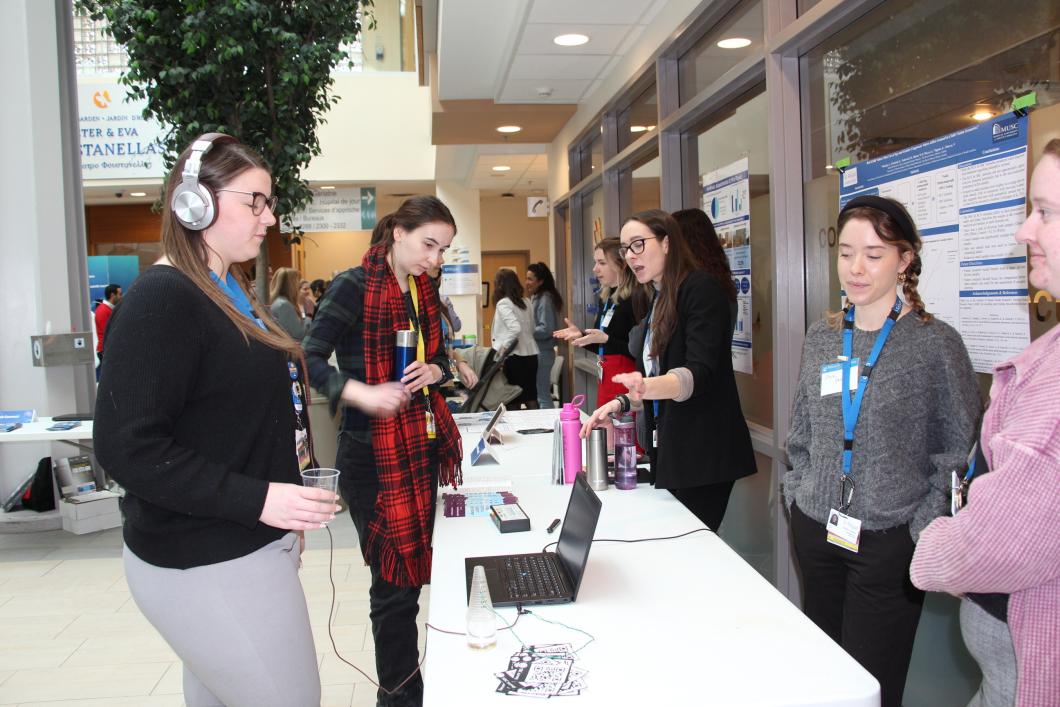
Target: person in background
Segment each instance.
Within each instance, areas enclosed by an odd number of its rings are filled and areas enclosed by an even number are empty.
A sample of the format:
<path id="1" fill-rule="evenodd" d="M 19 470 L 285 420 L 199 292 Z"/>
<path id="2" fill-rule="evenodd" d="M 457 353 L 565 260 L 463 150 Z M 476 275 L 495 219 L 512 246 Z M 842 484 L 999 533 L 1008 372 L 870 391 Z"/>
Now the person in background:
<path id="1" fill-rule="evenodd" d="M 302 487 L 299 471 L 311 457 L 300 381 L 292 377 L 300 347 L 266 313 L 238 264 L 256 257 L 268 228 L 275 223 L 271 177 L 260 155 L 231 138 L 214 134 L 193 142 L 202 160 L 197 173 L 198 189 L 216 200 L 215 219 L 201 230 L 188 229 L 169 208 L 162 214 L 162 257 L 137 278 L 107 327 L 107 366 L 102 372 L 94 416 L 94 450 L 100 462 L 124 489 L 124 574 L 135 603 L 182 660 L 184 700 L 189 707 L 226 704 L 277 707 L 320 704 L 321 691 L 316 650 L 299 573 L 301 532 L 318 528 L 334 517 L 336 495 L 323 489 Z M 168 179 L 164 204 L 170 204 L 194 149 L 182 152 Z"/>
<path id="2" fill-rule="evenodd" d="M 115 307 L 122 297 L 122 289 L 119 285 L 111 283 L 104 288 L 104 297 L 97 306 L 94 313 L 94 319 L 97 336 L 97 344 L 96 349 L 98 361 L 101 365 L 103 358 L 103 349 L 105 333 L 111 316 Z"/>
<path id="3" fill-rule="evenodd" d="M 314 316 L 315 312 L 316 301 L 313 297 L 308 280 L 302 279 L 299 284 L 299 303 L 306 318 L 310 319 Z"/>
<path id="4" fill-rule="evenodd" d="M 530 265 L 527 271 L 525 282 L 526 292 L 530 295 L 534 321 L 534 337 L 538 347 L 538 359 L 536 381 L 538 408 L 549 409 L 554 407 L 551 394 L 551 371 L 556 358 L 554 332 L 557 326 L 557 319 L 563 308 L 563 299 L 556 287 L 553 274 L 545 263 L 539 262 Z"/>
<path id="5" fill-rule="evenodd" d="M 689 242 L 690 248 L 703 269 L 723 284 L 729 303 L 730 315 L 734 330 L 737 323 L 737 293 L 728 259 L 720 243 L 712 222 L 703 210 L 695 208 L 676 211 L 673 215 Z"/>
<path id="6" fill-rule="evenodd" d="M 276 270 L 272 278 L 269 294 L 271 314 L 289 336 L 297 341 L 301 340 L 307 332 L 309 322 L 300 306 L 299 284 L 301 280 L 298 271 L 287 267 L 281 267 Z"/>
<path id="7" fill-rule="evenodd" d="M 319 304 L 319 302 L 324 295 L 326 288 L 326 282 L 322 279 L 315 279 L 310 284 L 310 292 L 315 304 Z"/>
<path id="8" fill-rule="evenodd" d="M 440 293 L 441 281 L 441 267 L 430 272 L 431 281 L 439 295 L 441 304 L 442 334 L 447 353 L 455 368 L 461 383 L 468 389 L 474 388 L 478 381 L 478 376 L 464 360 L 459 351 L 453 347 L 453 339 L 455 332 L 460 330 L 462 323 L 450 298 Z"/>
<path id="9" fill-rule="evenodd" d="M 635 300 L 640 299 L 641 317 L 645 314 L 651 299 L 648 289 L 639 283 L 620 254 L 621 240 L 612 236 L 599 242 L 594 250 L 594 263 L 592 271 L 600 284 L 599 294 L 601 301 L 593 327 L 583 331 L 566 319 L 567 327 L 553 332 L 556 337 L 596 353 L 598 370 L 597 407 L 604 405 L 627 391 L 626 387 L 613 381 L 616 375 L 636 371 L 635 361 L 629 350 L 629 335 L 637 321 Z"/>
<path id="10" fill-rule="evenodd" d="M 838 277 L 847 295 L 848 309 L 828 315 L 807 330 L 787 445 L 791 468 L 784 477 L 783 491 L 790 513 L 795 552 L 802 577 L 805 614 L 880 681 L 882 707 L 900 706 L 924 595 L 910 583 L 908 567 L 922 528 L 947 509 L 951 471 L 963 465 L 973 443 L 981 406 L 974 370 L 959 333 L 927 313 L 918 291 L 921 241 L 911 217 L 897 201 L 875 196 L 860 196 L 846 203 L 838 218 Z"/>
<path id="11" fill-rule="evenodd" d="M 365 254 L 362 265 L 339 274 L 324 296 L 303 345 L 313 386 L 328 397 L 333 410 L 345 404 L 340 430 L 336 465 L 341 471 L 340 486 L 358 533 L 362 553 L 371 570 L 370 613 L 378 679 L 377 705 L 419 706 L 423 701 L 423 680 L 418 672 L 417 617 L 421 587 L 430 580 L 434 510 L 438 484 L 458 484 L 462 453 L 459 433 L 438 387 L 450 379 L 450 366 L 441 337 L 441 307 L 428 273 L 441 265 L 442 255 L 454 239 L 457 227 L 449 209 L 434 196 L 413 196 L 377 223 L 378 238 Z M 417 330 L 417 355 L 398 383 L 392 382 L 397 330 Z M 340 370 L 327 363 L 335 351 Z"/>
<path id="12" fill-rule="evenodd" d="M 909 570 L 913 583 L 922 589 L 964 595 L 960 612 L 963 640 L 982 669 L 983 683 L 969 706 L 1017 705 L 1021 707 L 1057 707 L 1060 703 L 1060 532 L 1056 532 L 1060 511 L 1060 389 L 1060 327 L 1053 327 L 1017 356 L 995 367 L 989 404 L 982 423 L 980 460 L 989 468 L 973 467 L 967 506 L 952 517 L 938 517 L 922 531 Z M 1060 138 L 1049 141 L 1030 181 L 1031 213 L 1014 237 L 1030 249 L 1030 284 L 1060 299 Z"/>
<path id="13" fill-rule="evenodd" d="M 491 346 L 498 354 L 514 344 L 514 348 L 504 361 L 503 370 L 509 382 L 520 387 L 523 392 L 509 404 L 512 410 L 524 405 L 528 409 L 537 409 L 537 383 L 538 347 L 534 337 L 534 322 L 529 302 L 523 296 L 523 287 L 515 273 L 511 269 L 501 268 L 494 278 L 494 297 L 495 311 L 491 331 Z"/>
<path id="14" fill-rule="evenodd" d="M 651 464 L 656 487 L 666 489 L 708 527 L 717 531 L 722 523 L 734 482 L 757 471 L 749 433 L 740 405 L 730 354 L 732 325 L 725 281 L 701 269 L 676 221 L 667 212 L 655 209 L 634 214 L 620 229 L 621 251 L 639 283 L 652 285 L 657 292 L 643 330 L 645 339 L 632 341 L 638 371 L 615 375 L 612 380 L 628 390 L 597 409 L 583 427 L 583 437 L 595 426 L 610 423 L 610 415 L 642 406 L 648 423 Z"/>

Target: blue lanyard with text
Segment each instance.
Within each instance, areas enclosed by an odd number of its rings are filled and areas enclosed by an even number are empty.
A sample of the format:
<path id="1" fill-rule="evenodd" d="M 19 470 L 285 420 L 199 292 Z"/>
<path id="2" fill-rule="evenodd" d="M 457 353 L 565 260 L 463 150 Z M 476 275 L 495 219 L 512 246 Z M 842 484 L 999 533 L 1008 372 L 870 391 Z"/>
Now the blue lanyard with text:
<path id="1" fill-rule="evenodd" d="M 854 306 L 849 307 L 844 318 L 842 374 L 842 408 L 844 427 L 844 444 L 842 462 L 842 470 L 844 482 L 851 472 L 854 435 L 863 399 L 872 371 L 885 344 L 890 332 L 902 310 L 902 300 L 896 296 L 895 303 L 877 337 L 868 359 L 861 371 L 858 387 L 852 399 L 850 395 L 850 379 L 853 342 Z"/>
<path id="2" fill-rule="evenodd" d="M 615 307 L 614 301 L 608 298 L 601 315 L 600 324 L 600 330 L 606 334 L 606 324 L 608 312 Z M 598 357 L 602 360 L 605 354 L 605 344 L 600 344 L 598 347 Z"/>

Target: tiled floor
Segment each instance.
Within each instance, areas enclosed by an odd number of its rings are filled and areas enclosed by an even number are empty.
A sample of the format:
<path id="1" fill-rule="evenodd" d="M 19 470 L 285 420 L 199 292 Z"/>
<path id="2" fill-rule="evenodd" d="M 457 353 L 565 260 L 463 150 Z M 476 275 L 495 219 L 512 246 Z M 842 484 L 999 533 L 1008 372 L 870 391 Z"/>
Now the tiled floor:
<path id="1" fill-rule="evenodd" d="M 0 706 L 21 705 L 40 707 L 178 707 L 183 706 L 180 661 L 141 614 L 131 598 L 122 572 L 120 528 L 82 536 L 56 531 L 31 534 L 0 535 Z M 309 533 L 301 574 L 321 667 L 324 707 L 375 705 L 375 688 L 366 679 L 336 657 L 327 634 L 327 620 L 332 598 L 328 575 L 329 555 L 327 535 L 324 531 Z M 333 634 L 340 653 L 374 677 L 374 649 L 368 617 L 369 574 L 356 547 L 356 535 L 348 515 L 340 514 L 332 524 L 335 543 L 333 571 L 337 590 Z M 420 622 L 426 619 L 427 589 L 421 598 Z M 422 652 L 425 631 L 421 622 L 419 633 Z"/>

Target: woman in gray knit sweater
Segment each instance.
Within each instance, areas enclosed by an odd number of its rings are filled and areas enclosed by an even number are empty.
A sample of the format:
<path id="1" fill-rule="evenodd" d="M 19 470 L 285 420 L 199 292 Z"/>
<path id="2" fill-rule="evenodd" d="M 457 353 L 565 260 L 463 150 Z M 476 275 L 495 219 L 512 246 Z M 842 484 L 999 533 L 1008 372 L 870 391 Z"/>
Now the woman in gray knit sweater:
<path id="1" fill-rule="evenodd" d="M 974 440 L 981 407 L 975 374 L 960 336 L 951 326 L 928 315 L 917 291 L 921 242 L 910 216 L 898 202 L 876 196 L 854 198 L 839 216 L 838 275 L 848 299 L 848 308 L 812 325 L 807 333 L 787 448 L 792 467 L 784 478 L 784 495 L 789 508 L 795 549 L 803 580 L 805 613 L 880 681 L 882 706 L 900 705 L 924 594 L 911 585 L 907 572 L 918 534 L 931 520 L 947 511 L 951 471 L 962 468 Z M 905 298 L 895 295 L 900 283 Z"/>

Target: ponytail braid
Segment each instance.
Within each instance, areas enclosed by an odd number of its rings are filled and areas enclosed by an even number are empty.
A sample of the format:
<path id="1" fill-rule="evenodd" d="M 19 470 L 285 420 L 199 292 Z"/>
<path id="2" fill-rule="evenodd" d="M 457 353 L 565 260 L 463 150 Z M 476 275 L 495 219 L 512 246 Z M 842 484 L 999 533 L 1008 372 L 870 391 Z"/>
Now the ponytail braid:
<path id="1" fill-rule="evenodd" d="M 922 271 L 922 261 L 919 253 L 914 253 L 912 260 L 904 273 L 905 277 L 902 286 L 904 299 L 919 317 L 924 324 L 934 317 L 926 311 L 925 304 L 919 294 L 918 289 L 919 277 Z"/>

